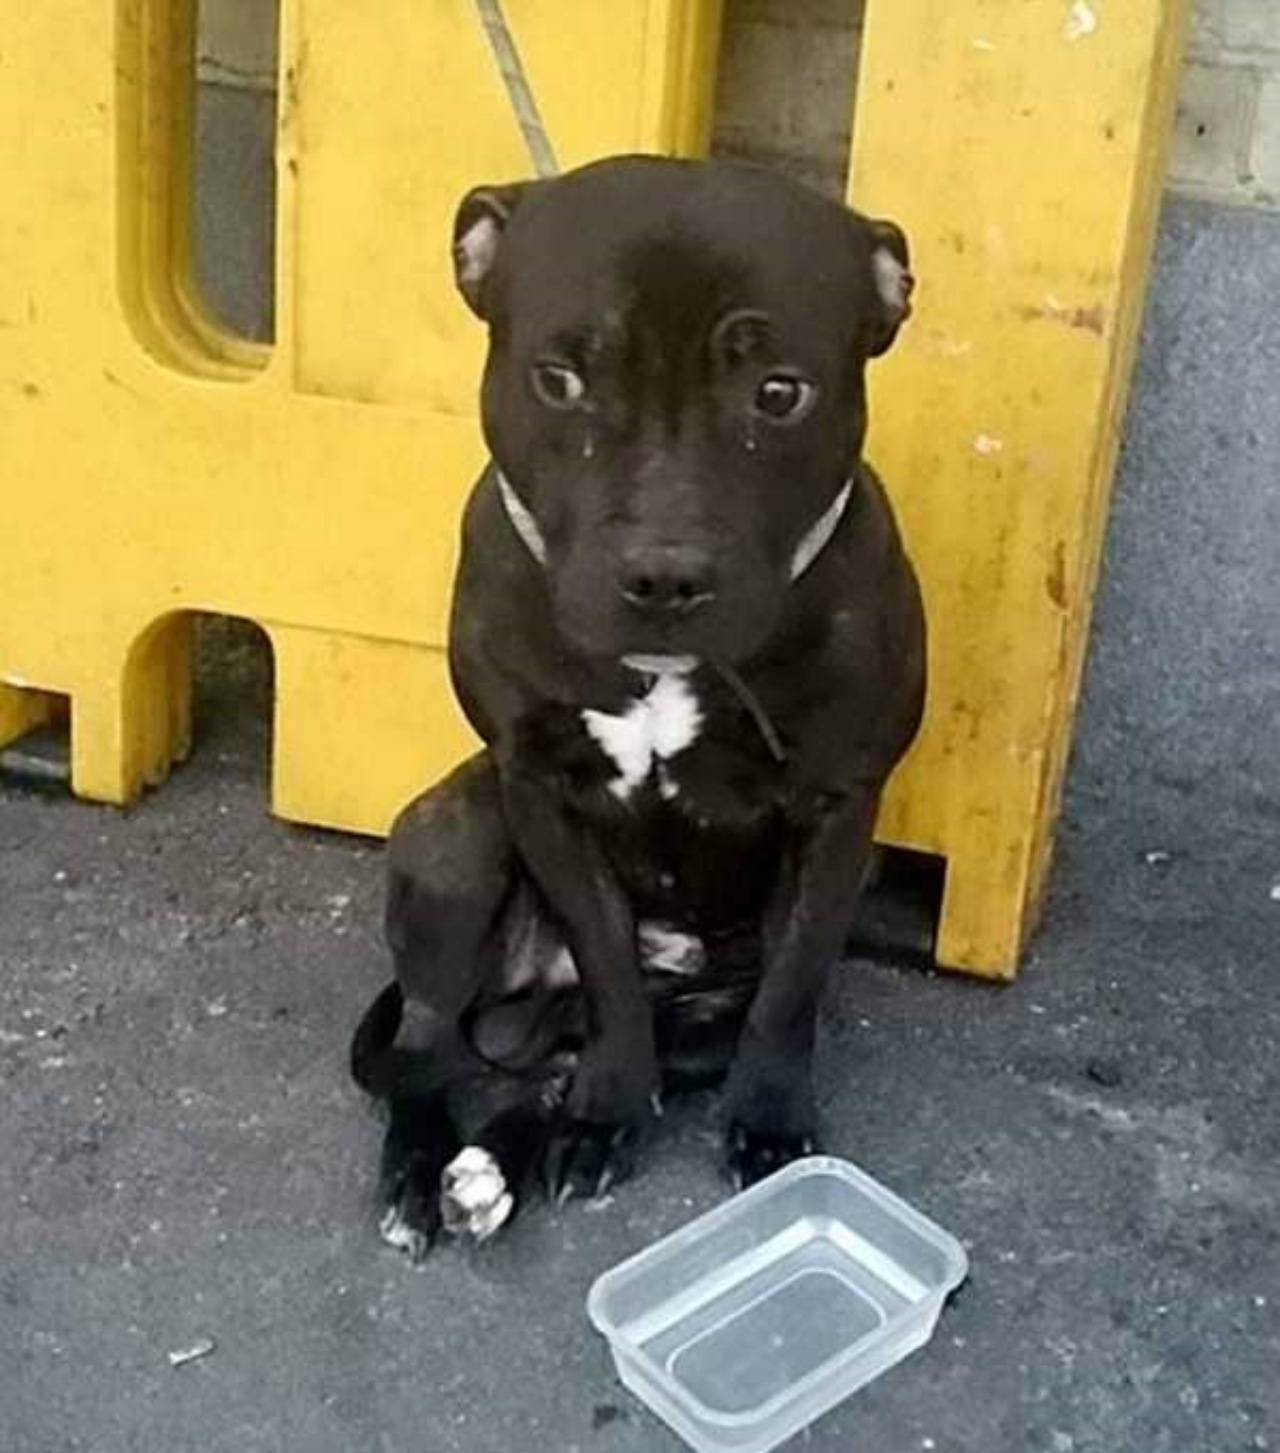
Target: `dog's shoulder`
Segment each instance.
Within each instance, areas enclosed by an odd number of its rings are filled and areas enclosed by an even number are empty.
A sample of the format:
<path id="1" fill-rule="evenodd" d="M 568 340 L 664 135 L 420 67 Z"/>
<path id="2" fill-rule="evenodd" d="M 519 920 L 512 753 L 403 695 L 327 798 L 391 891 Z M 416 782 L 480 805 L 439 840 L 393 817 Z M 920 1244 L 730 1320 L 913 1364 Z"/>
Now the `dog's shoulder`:
<path id="1" fill-rule="evenodd" d="M 780 654 L 777 696 L 787 706 L 800 776 L 838 788 L 846 782 L 884 779 L 915 737 L 923 714 L 927 668 L 925 618 L 920 588 L 885 488 L 874 471 L 865 465 L 845 523 L 797 604 L 797 626 L 788 650 Z"/>

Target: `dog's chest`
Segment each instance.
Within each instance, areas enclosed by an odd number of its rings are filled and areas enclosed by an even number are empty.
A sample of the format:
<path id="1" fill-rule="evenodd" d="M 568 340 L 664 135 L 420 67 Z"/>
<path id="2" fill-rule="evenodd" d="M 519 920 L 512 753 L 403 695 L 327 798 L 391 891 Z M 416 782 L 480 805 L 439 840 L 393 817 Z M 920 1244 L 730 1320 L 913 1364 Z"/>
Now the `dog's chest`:
<path id="1" fill-rule="evenodd" d="M 608 791 L 625 803 L 644 784 L 655 781 L 662 798 L 670 799 L 678 795 L 679 787 L 669 765 L 672 758 L 694 746 L 704 725 L 704 710 L 693 685 L 685 674 L 666 673 L 658 675 L 649 689 L 633 698 L 625 710 L 617 714 L 584 708 L 579 715 L 588 735 L 608 760 L 613 774 L 608 783 Z"/>
<path id="2" fill-rule="evenodd" d="M 786 792 L 783 771 L 746 713 L 709 673 L 695 672 L 663 674 L 612 709 L 580 708 L 575 712 L 577 752 L 564 743 L 565 781 L 578 783 L 572 794 L 577 808 L 594 827 L 618 883 L 640 916 L 671 924 L 717 928 L 749 921 L 772 886 L 780 827 L 779 806 Z"/>

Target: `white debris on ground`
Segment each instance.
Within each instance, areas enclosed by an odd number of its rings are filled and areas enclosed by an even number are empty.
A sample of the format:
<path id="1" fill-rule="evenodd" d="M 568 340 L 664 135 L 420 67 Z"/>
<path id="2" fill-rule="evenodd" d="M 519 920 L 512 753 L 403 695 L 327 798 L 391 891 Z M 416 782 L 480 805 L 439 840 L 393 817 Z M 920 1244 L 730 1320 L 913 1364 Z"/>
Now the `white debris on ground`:
<path id="1" fill-rule="evenodd" d="M 171 1367 L 178 1368 L 207 1356 L 215 1350 L 216 1344 L 213 1339 L 205 1337 L 198 1340 L 187 1347 L 170 1351 L 167 1355 Z"/>

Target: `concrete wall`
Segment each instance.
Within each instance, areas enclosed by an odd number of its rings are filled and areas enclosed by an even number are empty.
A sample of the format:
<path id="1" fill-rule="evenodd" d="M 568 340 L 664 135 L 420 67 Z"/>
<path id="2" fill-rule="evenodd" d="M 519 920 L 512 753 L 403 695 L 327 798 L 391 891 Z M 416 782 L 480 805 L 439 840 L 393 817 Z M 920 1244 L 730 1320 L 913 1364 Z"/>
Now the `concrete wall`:
<path id="1" fill-rule="evenodd" d="M 1280 601 L 1275 562 L 1280 539 L 1280 415 L 1275 406 L 1280 369 L 1280 218 L 1271 213 L 1173 198 L 1166 205 L 1125 430 L 1091 646 L 1084 714 L 1076 745 L 1072 775 L 1078 792 L 1131 799 L 1133 813 L 1178 817 L 1215 799 L 1226 821 L 1237 808 L 1257 821 L 1259 860 L 1280 866 Z M 1206 843 L 1224 831 L 1221 823 L 1207 820 L 1196 829 Z"/>
<path id="2" fill-rule="evenodd" d="M 272 88 L 275 82 L 277 46 L 277 0 L 199 0 L 200 29 L 199 54 L 202 76 L 207 83 Z"/>
<path id="3" fill-rule="evenodd" d="M 1208 199 L 1280 208 L 1280 0 L 1197 0 L 1181 97 L 1172 179 L 1179 190 Z"/>
<path id="4" fill-rule="evenodd" d="M 713 145 L 715 153 L 775 165 L 836 196 L 843 191 L 855 101 L 857 64 L 865 0 L 726 0 Z"/>
<path id="5" fill-rule="evenodd" d="M 198 0 L 200 20 L 198 55 L 196 234 L 196 271 L 212 310 L 237 332 L 254 339 L 269 340 L 273 329 L 274 202 L 274 139 L 277 44 L 277 0 Z"/>

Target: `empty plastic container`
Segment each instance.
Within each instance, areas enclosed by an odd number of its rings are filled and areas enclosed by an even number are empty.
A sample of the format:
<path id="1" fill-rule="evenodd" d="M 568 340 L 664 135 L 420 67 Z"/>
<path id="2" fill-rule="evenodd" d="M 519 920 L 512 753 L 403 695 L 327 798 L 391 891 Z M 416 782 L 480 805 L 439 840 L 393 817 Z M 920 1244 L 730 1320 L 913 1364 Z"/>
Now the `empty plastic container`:
<path id="1" fill-rule="evenodd" d="M 621 1381 L 699 1453 L 766 1453 L 930 1339 L 944 1301 L 967 1275 L 967 1255 L 958 1241 L 857 1168 L 832 1157 L 812 1157 L 792 1164 L 605 1274 L 593 1285 L 587 1306 L 592 1321 L 609 1341 Z"/>

